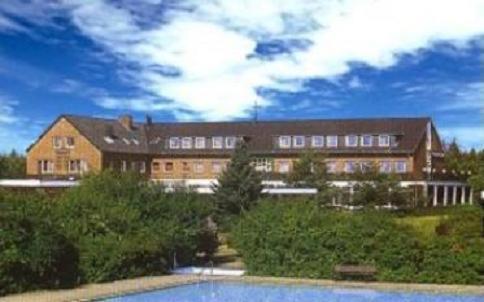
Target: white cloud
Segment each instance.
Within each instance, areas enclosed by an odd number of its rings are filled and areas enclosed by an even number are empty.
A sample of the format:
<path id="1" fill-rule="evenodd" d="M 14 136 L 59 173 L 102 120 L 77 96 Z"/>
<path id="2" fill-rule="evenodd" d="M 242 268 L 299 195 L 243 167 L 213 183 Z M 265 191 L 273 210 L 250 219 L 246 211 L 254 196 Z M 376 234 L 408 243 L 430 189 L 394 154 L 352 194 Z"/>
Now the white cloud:
<path id="1" fill-rule="evenodd" d="M 0 124 L 10 124 L 15 122 L 18 120 L 16 116 L 14 116 L 14 108 L 18 103 L 9 99 L 7 97 L 0 95 Z"/>
<path id="2" fill-rule="evenodd" d="M 67 10 L 72 22 L 83 33 L 129 66 L 128 79 L 143 93 L 136 98 L 127 99 L 101 98 L 97 103 L 108 108 L 130 108 L 134 110 L 172 110 L 177 114 L 192 112 L 205 119 L 224 119 L 247 115 L 255 100 L 262 106 L 273 104 L 273 100 L 261 97 L 257 92 L 260 87 L 291 91 L 299 89 L 301 80 L 312 78 L 335 79 L 351 70 L 351 63 L 358 62 L 377 68 L 386 68 L 397 63 L 401 54 L 416 54 L 423 49 L 432 47 L 436 42 L 446 41 L 464 49 L 468 41 L 484 34 L 484 0 L 247 0 L 243 1 L 223 0 L 190 0 L 174 2 L 146 1 L 137 7 L 120 1 L 116 6 L 107 1 L 65 0 L 55 10 L 61 9 Z M 253 55 L 258 43 L 277 39 L 281 41 L 305 41 L 306 46 L 293 49 L 289 52 L 272 55 L 270 59 Z M 161 14 L 155 5 L 168 2 Z M 161 71 L 168 68 L 172 70 L 171 75 Z"/>
<path id="3" fill-rule="evenodd" d="M 480 110 L 484 116 L 484 82 L 472 82 L 455 89 L 451 92 L 452 98 L 451 96 L 450 101 L 441 106 L 439 109 L 443 111 L 470 110 Z"/>

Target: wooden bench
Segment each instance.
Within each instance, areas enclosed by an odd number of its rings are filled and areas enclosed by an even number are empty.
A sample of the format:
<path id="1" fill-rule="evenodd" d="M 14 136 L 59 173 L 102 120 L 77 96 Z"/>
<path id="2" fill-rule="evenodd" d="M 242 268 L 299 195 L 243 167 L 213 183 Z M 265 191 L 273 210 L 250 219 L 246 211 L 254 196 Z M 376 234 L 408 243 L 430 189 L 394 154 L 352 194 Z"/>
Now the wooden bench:
<path id="1" fill-rule="evenodd" d="M 337 279 L 349 279 L 370 280 L 374 280 L 376 275 L 377 271 L 376 267 L 371 265 L 337 265 L 333 268 Z"/>

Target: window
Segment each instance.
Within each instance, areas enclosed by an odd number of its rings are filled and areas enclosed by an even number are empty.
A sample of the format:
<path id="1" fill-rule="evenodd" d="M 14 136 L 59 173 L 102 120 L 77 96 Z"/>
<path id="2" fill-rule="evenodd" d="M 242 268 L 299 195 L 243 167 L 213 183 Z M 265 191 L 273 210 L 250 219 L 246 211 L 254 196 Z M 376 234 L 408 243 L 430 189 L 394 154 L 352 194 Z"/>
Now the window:
<path id="1" fill-rule="evenodd" d="M 235 148 L 236 142 L 236 137 L 230 136 L 225 138 L 225 142 L 226 148 L 230 148 L 231 149 Z"/>
<path id="2" fill-rule="evenodd" d="M 338 143 L 338 137 L 336 136 L 327 136 L 326 140 L 327 144 L 326 143 L 327 147 L 337 147 Z"/>
<path id="3" fill-rule="evenodd" d="M 105 142 L 109 144 L 113 144 L 114 143 L 114 139 L 112 137 L 106 136 L 105 135 L 104 140 Z"/>
<path id="4" fill-rule="evenodd" d="M 54 149 L 58 149 L 62 148 L 62 137 L 61 137 L 55 136 L 57 137 L 53 137 L 53 147 Z"/>
<path id="5" fill-rule="evenodd" d="M 123 172 L 127 171 L 127 161 L 123 160 L 122 163 L 122 168 L 121 168 Z"/>
<path id="6" fill-rule="evenodd" d="M 70 160 L 69 162 L 68 169 L 69 173 L 79 173 L 81 169 L 81 161 L 79 160 Z"/>
<path id="7" fill-rule="evenodd" d="M 38 162 L 38 167 L 41 174 L 52 174 L 54 171 L 54 164 L 52 161 L 46 160 L 41 160 L 39 161 Z"/>
<path id="8" fill-rule="evenodd" d="M 167 172 L 172 172 L 174 169 L 174 163 L 172 162 L 165 162 L 164 167 L 164 171 Z"/>
<path id="9" fill-rule="evenodd" d="M 289 161 L 280 161 L 279 164 L 279 173 L 288 173 L 290 169 L 290 165 Z"/>
<path id="10" fill-rule="evenodd" d="M 191 149 L 192 147 L 192 138 L 190 137 L 183 137 L 182 140 L 182 149 Z"/>
<path id="11" fill-rule="evenodd" d="M 282 148 L 290 148 L 291 144 L 291 137 L 289 136 L 280 136 L 279 139 L 279 147 Z"/>
<path id="12" fill-rule="evenodd" d="M 361 136 L 361 146 L 365 147 L 369 147 L 372 146 L 373 138 L 371 135 L 365 135 Z"/>
<path id="13" fill-rule="evenodd" d="M 346 163 L 345 161 L 345 166 L 344 171 L 347 173 L 354 173 L 355 171 L 355 167 L 356 165 L 354 161 L 347 161 Z"/>
<path id="14" fill-rule="evenodd" d="M 171 137 L 169 140 L 169 145 L 170 149 L 179 149 L 180 147 L 180 139 L 177 137 Z"/>
<path id="15" fill-rule="evenodd" d="M 196 137 L 195 140 L 195 148 L 198 149 L 204 149 L 206 147 L 205 142 L 205 137 Z"/>
<path id="16" fill-rule="evenodd" d="M 370 172 L 372 168 L 372 162 L 366 161 L 364 161 L 360 163 L 360 171 L 364 173 Z"/>
<path id="17" fill-rule="evenodd" d="M 203 173 L 204 171 L 204 163 L 200 161 L 199 162 L 195 162 L 193 165 L 193 169 L 195 173 Z"/>
<path id="18" fill-rule="evenodd" d="M 345 145 L 348 147 L 356 147 L 358 144 L 358 136 L 354 135 L 347 135 L 345 138 Z"/>
<path id="19" fill-rule="evenodd" d="M 395 164 L 395 169 L 397 173 L 403 173 L 407 172 L 407 165 L 406 161 L 397 161 Z"/>
<path id="20" fill-rule="evenodd" d="M 305 146 L 305 137 L 303 136 L 294 136 L 293 139 L 293 146 L 296 148 L 301 148 Z"/>
<path id="21" fill-rule="evenodd" d="M 254 163 L 255 163 L 255 170 L 258 171 L 264 172 L 268 172 L 272 171 L 272 160 L 271 160 L 267 158 L 257 158 Z"/>
<path id="22" fill-rule="evenodd" d="M 223 147 L 223 137 L 213 137 L 212 140 L 212 145 L 213 149 L 222 149 Z"/>
<path id="23" fill-rule="evenodd" d="M 381 161 L 380 164 L 379 171 L 382 173 L 390 173 L 391 171 L 391 162 L 389 161 Z"/>
<path id="24" fill-rule="evenodd" d="M 75 144 L 75 140 L 74 137 L 66 137 L 65 140 L 66 147 L 71 149 L 74 148 Z"/>
<path id="25" fill-rule="evenodd" d="M 190 170 L 190 167 L 188 162 L 182 162 L 182 171 L 187 172 L 191 171 Z"/>
<path id="26" fill-rule="evenodd" d="M 318 148 L 319 147 L 323 147 L 324 145 L 324 137 L 322 136 L 312 136 L 312 147 Z"/>
<path id="27" fill-rule="evenodd" d="M 144 161 L 140 161 L 142 162 L 139 162 L 139 168 L 140 166 L 139 171 L 141 173 L 146 173 L 146 163 Z"/>
<path id="28" fill-rule="evenodd" d="M 157 172 L 160 170 L 160 163 L 158 162 L 153 162 L 152 165 L 152 171 Z"/>
<path id="29" fill-rule="evenodd" d="M 218 173 L 222 172 L 222 163 L 219 161 L 213 161 L 212 164 L 212 172 L 214 173 Z"/>
<path id="30" fill-rule="evenodd" d="M 327 162 L 326 163 L 326 168 L 328 173 L 336 173 L 336 162 L 334 161 L 329 161 Z"/>
<path id="31" fill-rule="evenodd" d="M 379 146 L 382 147 L 388 147 L 390 144 L 390 136 L 388 135 L 379 135 Z"/>
<path id="32" fill-rule="evenodd" d="M 134 161 L 132 162 L 131 163 L 131 171 L 138 171 L 138 163 Z"/>

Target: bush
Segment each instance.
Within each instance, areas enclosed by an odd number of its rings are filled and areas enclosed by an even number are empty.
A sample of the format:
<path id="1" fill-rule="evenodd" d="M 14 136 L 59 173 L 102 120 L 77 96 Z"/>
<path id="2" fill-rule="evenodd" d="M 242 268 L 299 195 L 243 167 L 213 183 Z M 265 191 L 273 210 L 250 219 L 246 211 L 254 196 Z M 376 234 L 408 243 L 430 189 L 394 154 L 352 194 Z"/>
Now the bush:
<path id="1" fill-rule="evenodd" d="M 270 202 L 266 201 L 242 218 L 234 229 L 232 241 L 242 256 L 250 274 L 313 278 L 333 278 L 333 267 L 338 264 L 375 265 L 378 270 L 377 279 L 384 281 L 476 284 L 482 282 L 479 276 L 484 265 L 483 254 L 484 248 L 482 238 L 466 239 L 459 237 L 433 237 L 422 242 L 410 226 L 396 223 L 393 215 L 386 212 L 366 212 L 352 213 L 323 209 L 310 202 Z"/>
<path id="2" fill-rule="evenodd" d="M 55 288 L 72 286 L 77 283 L 78 269 L 78 255 L 77 251 L 64 235 L 60 233 L 52 221 L 48 204 L 38 196 L 30 195 L 17 196 L 1 193 L 0 203 L 0 295 L 40 288 Z"/>
<path id="3" fill-rule="evenodd" d="M 338 264 L 369 264 L 376 265 L 379 270 L 379 278 L 389 280 L 410 281 L 416 270 L 414 263 L 418 257 L 417 250 L 417 242 L 411 232 L 406 228 L 397 225 L 380 213 L 360 213 L 354 214 L 321 209 L 312 203 L 273 203 L 265 202 L 251 213 L 245 216 L 234 230 L 233 239 L 236 247 L 242 255 L 250 273 L 258 275 L 268 275 L 319 278 L 333 278 L 333 267 Z"/>

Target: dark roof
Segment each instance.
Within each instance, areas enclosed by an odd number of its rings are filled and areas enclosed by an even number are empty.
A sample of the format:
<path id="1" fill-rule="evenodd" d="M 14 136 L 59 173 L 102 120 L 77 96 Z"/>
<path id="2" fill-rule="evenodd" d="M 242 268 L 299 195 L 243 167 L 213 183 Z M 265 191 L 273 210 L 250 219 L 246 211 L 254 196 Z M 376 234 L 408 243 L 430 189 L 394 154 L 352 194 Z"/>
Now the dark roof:
<path id="1" fill-rule="evenodd" d="M 177 123 L 154 123 L 150 125 L 142 123 L 134 123 L 133 129 L 129 130 L 122 126 L 118 120 L 76 116 L 70 115 L 63 115 L 70 122 L 90 141 L 101 150 L 107 152 L 159 154 L 228 154 L 232 150 L 220 149 L 192 149 L 188 150 L 180 149 L 173 150 L 166 148 L 168 137 L 199 136 L 207 137 L 222 136 L 242 136 L 248 138 L 250 150 L 256 153 L 291 153 L 300 152 L 300 150 L 275 148 L 275 138 L 280 135 L 336 135 L 340 136 L 352 134 L 391 134 L 398 137 L 398 145 L 390 148 L 368 147 L 347 148 L 341 145 L 337 148 L 327 149 L 330 153 L 409 153 L 413 152 L 424 135 L 429 118 L 384 118 L 362 119 L 310 120 L 265 121 L 251 122 L 247 121 L 237 122 L 199 122 Z M 105 136 L 114 136 L 114 143 L 110 144 L 105 140 Z M 128 139 L 131 144 L 126 144 L 122 139 Z M 139 144 L 134 144 L 133 139 L 137 140 Z"/>

